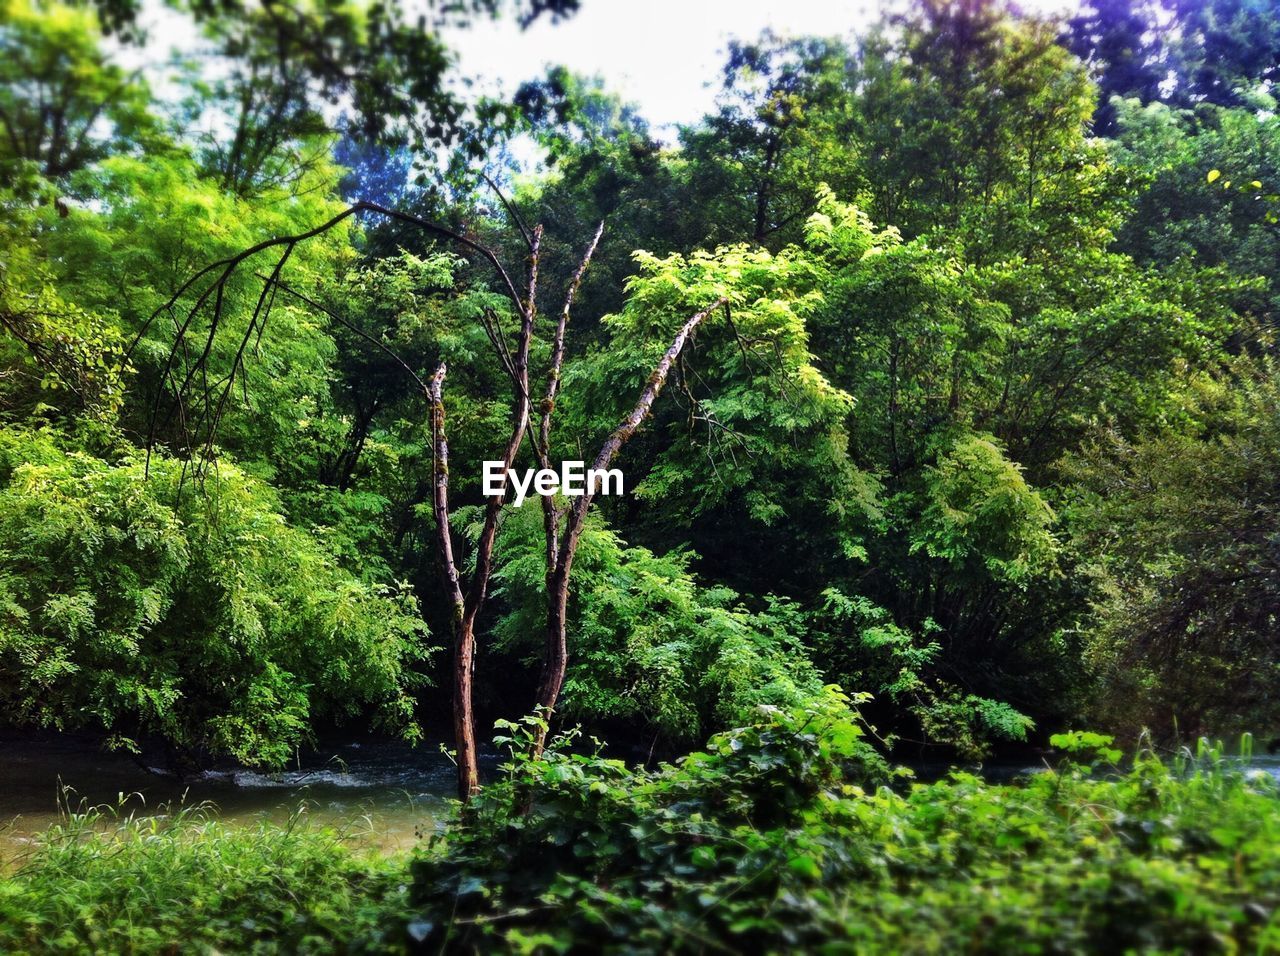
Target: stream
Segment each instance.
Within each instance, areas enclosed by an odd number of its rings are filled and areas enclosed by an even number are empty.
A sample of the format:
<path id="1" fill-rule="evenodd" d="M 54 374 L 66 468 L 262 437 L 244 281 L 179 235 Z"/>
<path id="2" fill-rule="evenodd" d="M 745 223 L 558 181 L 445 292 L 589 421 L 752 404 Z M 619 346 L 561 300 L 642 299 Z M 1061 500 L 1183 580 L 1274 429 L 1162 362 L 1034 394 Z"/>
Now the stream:
<path id="1" fill-rule="evenodd" d="M 60 795 L 68 788 L 62 807 L 117 806 L 123 797 L 125 810 L 140 816 L 163 814 L 178 806 L 210 805 L 221 822 L 250 825 L 263 820 L 283 823 L 302 806 L 313 822 L 344 827 L 385 852 L 408 850 L 421 837 L 443 826 L 456 785 L 454 766 L 434 742 L 413 747 L 400 741 L 366 738 L 322 741 L 315 749 L 301 753 L 286 771 L 271 773 L 232 767 L 212 770 L 184 779 L 149 772 L 126 754 L 106 752 L 89 739 L 53 734 L 10 731 L 0 733 L 0 867 L 29 851 L 36 834 L 60 821 Z M 497 766 L 497 756 L 482 757 L 482 773 Z"/>
<path id="2" fill-rule="evenodd" d="M 265 820 L 283 824 L 301 807 L 313 822 L 344 828 L 385 853 L 404 851 L 445 824 L 456 783 L 454 767 L 435 742 L 412 746 L 394 739 L 334 739 L 321 741 L 315 749 L 300 754 L 291 768 L 274 774 L 230 766 L 183 779 L 150 773 L 126 754 L 106 752 L 90 739 L 52 733 L 0 731 L 0 869 L 22 859 L 31 849 L 37 833 L 61 821 L 60 796 L 68 787 L 63 807 L 117 806 L 123 798 L 125 811 L 141 816 L 165 814 L 177 806 L 208 805 L 224 823 L 250 825 Z M 978 772 L 993 782 L 1007 782 L 1045 768 L 1025 761 L 989 763 Z M 1250 770 L 1280 779 L 1280 755 L 1255 755 L 1248 760 Z M 948 764 L 916 764 L 917 779 L 937 779 L 949 770 Z M 482 776 L 495 770 L 500 760 L 493 753 L 481 756 Z"/>

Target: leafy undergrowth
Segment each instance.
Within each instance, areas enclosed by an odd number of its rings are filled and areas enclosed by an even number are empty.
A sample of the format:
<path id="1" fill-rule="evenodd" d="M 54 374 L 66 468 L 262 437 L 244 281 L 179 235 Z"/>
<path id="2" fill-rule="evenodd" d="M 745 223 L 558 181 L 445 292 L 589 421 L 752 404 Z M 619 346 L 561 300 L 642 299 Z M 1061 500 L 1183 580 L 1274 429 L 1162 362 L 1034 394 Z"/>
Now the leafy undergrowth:
<path id="1" fill-rule="evenodd" d="M 29 862 L 0 885 L 0 951 L 147 952 L 799 952 L 1264 952 L 1280 950 L 1280 789 L 1210 747 L 1165 761 L 1144 750 L 1122 765 L 1106 737 L 1074 733 L 1055 740 L 1072 758 L 1017 785 L 997 786 L 965 773 L 923 785 L 889 769 L 868 744 L 856 705 L 833 690 L 805 709 L 764 711 L 756 725 L 714 737 L 704 751 L 653 771 L 637 770 L 564 741 L 537 763 L 523 757 L 534 721 L 506 726 L 512 760 L 448 832 L 432 840 L 409 861 L 361 856 L 341 834 L 310 827 L 232 829 L 192 811 L 168 823 L 129 820 L 104 829 L 101 818 L 79 817 L 49 832 Z"/>
<path id="2" fill-rule="evenodd" d="M 1143 751 L 1121 772 L 1107 737 L 1069 734 L 1055 741 L 1076 753 L 1074 760 L 1015 786 L 996 786 L 964 773 L 936 783 L 883 786 L 887 772 L 866 743 L 857 716 L 834 691 L 823 704 L 796 713 L 770 712 L 760 725 L 714 737 L 706 751 L 649 774 L 597 756 L 560 752 L 536 763 L 515 757 L 504 780 L 489 787 L 456 828 L 413 864 L 416 931 L 423 949 L 654 952 L 989 952 L 1050 953 L 1149 951 L 1200 952 L 1280 949 L 1280 795 L 1270 777 L 1253 779 L 1212 749 L 1166 763 Z M 523 728 L 513 728 L 512 753 L 519 753 Z"/>

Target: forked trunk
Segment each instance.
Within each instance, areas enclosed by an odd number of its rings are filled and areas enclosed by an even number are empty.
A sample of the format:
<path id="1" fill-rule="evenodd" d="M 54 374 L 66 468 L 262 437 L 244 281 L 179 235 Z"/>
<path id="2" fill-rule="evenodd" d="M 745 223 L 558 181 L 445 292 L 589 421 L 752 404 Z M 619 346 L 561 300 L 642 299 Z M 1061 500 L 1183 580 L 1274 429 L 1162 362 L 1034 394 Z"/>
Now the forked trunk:
<path id="1" fill-rule="evenodd" d="M 571 568 L 594 494 L 590 483 L 587 489 L 568 509 L 563 534 L 556 544 L 554 510 L 548 512 L 547 534 L 548 560 L 554 552 L 555 560 L 547 575 L 548 615 L 544 663 L 537 701 L 538 712 L 544 721 L 535 734 L 533 755 L 536 760 L 544 751 L 550 722 L 563 686 L 567 669 L 566 619 Z M 727 303 L 721 298 L 686 321 L 651 374 L 635 406 L 603 444 L 593 464 L 594 470 L 605 471 L 627 441 L 631 438 L 651 412 L 653 405 L 690 336 L 711 313 Z"/>

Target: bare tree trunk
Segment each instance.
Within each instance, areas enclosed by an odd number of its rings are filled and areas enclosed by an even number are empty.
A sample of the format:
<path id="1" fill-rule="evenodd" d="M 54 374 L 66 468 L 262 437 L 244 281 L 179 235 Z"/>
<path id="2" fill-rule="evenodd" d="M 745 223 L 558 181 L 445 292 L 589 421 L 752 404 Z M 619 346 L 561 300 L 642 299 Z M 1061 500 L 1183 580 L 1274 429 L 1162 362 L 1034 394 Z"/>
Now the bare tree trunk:
<path id="1" fill-rule="evenodd" d="M 473 686 L 476 622 L 487 595 L 487 588 L 493 569 L 493 556 L 498 521 L 505 499 L 505 489 L 487 501 L 484 523 L 476 547 L 475 569 L 469 593 L 464 599 L 453 562 L 449 538 L 448 507 L 440 476 L 437 472 L 435 504 L 441 554 L 451 569 L 446 572 L 454 604 L 455 655 L 454 666 L 454 717 L 457 754 L 459 797 L 466 801 L 479 790 L 477 752 L 473 703 Z M 510 368 L 515 387 L 511 432 L 503 455 L 504 471 L 512 466 L 526 433 L 530 416 L 528 362 L 535 316 L 541 225 L 534 230 L 530 248 L 529 277 L 527 297 L 521 304 L 521 332 Z M 443 402 L 432 400 L 442 427 L 439 434 L 443 436 Z M 444 369 L 443 364 L 432 384 L 438 392 Z M 447 491 L 447 468 L 443 484 Z M 437 459 L 443 445 L 437 444 Z"/>
<path id="2" fill-rule="evenodd" d="M 565 335 L 575 297 L 603 232 L 604 225 L 601 221 L 570 283 L 553 338 L 551 363 L 548 371 L 546 389 L 542 402 L 539 441 L 535 446 L 542 467 L 550 469 L 550 442 L 552 419 L 561 382 L 561 375 L 565 351 Z M 546 586 L 549 614 L 556 614 L 557 604 L 551 597 L 557 590 L 557 573 L 559 546 L 559 526 L 563 511 L 557 507 L 554 494 L 541 495 L 546 547 Z M 563 604 L 559 604 L 561 618 L 558 624 L 549 617 L 547 628 L 547 642 L 544 656 L 543 683 L 547 680 L 548 668 L 557 666 L 562 684 L 566 658 Z M 558 685 L 551 697 L 557 699 L 560 689 Z M 545 735 L 537 748 L 540 754 Z M 546 696 L 540 691 L 538 700 Z"/>
<path id="3" fill-rule="evenodd" d="M 431 379 L 427 394 L 430 405 L 433 449 L 433 510 L 438 536 L 438 552 L 446 597 L 452 605 L 450 619 L 454 641 L 453 706 L 459 797 L 465 801 L 479 789 L 477 749 L 475 740 L 472 698 L 472 677 L 474 662 L 474 633 L 466 614 L 466 605 L 454 557 L 449 522 L 448 487 L 448 452 L 442 389 L 447 367 L 442 363 Z"/>
<path id="4" fill-rule="evenodd" d="M 541 677 L 537 701 L 539 712 L 546 722 L 536 732 L 533 757 L 538 758 L 545 748 L 548 725 L 563 687 L 567 666 L 566 618 L 571 567 L 593 497 L 592 488 L 589 483 L 583 495 L 575 499 L 569 510 L 553 569 L 548 576 L 547 650 Z M 656 399 L 661 392 L 672 367 L 679 357 L 689 337 L 708 316 L 727 302 L 722 298 L 687 320 L 650 376 L 635 406 L 603 444 L 592 467 L 602 471 L 607 469 L 623 446 L 634 434 L 649 415 Z"/>

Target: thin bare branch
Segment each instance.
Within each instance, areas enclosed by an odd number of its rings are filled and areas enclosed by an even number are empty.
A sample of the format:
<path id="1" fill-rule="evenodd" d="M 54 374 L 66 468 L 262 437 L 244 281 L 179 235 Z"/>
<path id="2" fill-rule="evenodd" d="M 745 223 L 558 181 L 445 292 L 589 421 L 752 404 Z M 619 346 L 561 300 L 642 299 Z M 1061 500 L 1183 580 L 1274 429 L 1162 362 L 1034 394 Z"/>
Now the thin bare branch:
<path id="1" fill-rule="evenodd" d="M 273 279 L 258 273 L 258 277 L 265 282 L 272 282 L 282 291 L 298 299 L 309 306 L 321 312 L 353 333 L 377 348 L 399 365 L 413 380 L 423 394 L 430 396 L 429 387 L 419 376 L 397 353 L 376 337 L 360 329 L 331 309 L 277 279 Z"/>
<path id="2" fill-rule="evenodd" d="M 725 299 L 721 299 L 690 317 L 679 330 L 668 349 L 651 374 L 635 406 L 605 441 L 598 453 L 592 467 L 600 471 L 606 470 L 623 446 L 635 433 L 651 412 L 655 400 L 662 390 L 672 367 L 680 355 L 688 339 L 704 320 L 724 303 Z M 584 494 L 576 499 L 570 509 L 559 557 L 559 564 L 566 564 L 572 561 L 572 552 L 580 535 L 586 513 L 593 499 L 590 485 Z"/>
<path id="3" fill-rule="evenodd" d="M 148 425 L 148 462 L 160 419 L 160 406 L 167 385 L 176 387 L 178 403 L 183 401 L 197 374 L 205 384 L 205 405 L 195 425 L 208 427 L 204 455 L 211 455 L 215 432 L 224 414 L 238 373 L 244 366 L 244 357 L 250 341 L 261 342 L 283 268 L 297 245 L 332 229 L 358 212 L 369 212 L 408 223 L 481 255 L 493 267 L 505 294 L 522 315 L 529 310 L 494 251 L 473 238 L 414 215 L 368 202 L 359 202 L 316 226 L 293 235 L 273 237 L 255 244 L 238 253 L 205 266 L 179 286 L 167 300 L 150 315 L 126 350 L 125 361 L 129 360 L 140 341 L 160 314 L 172 313 L 176 304 L 204 278 L 213 275 L 214 279 L 201 290 L 180 324 L 162 370 Z M 245 333 L 234 355 L 230 376 L 210 390 L 207 386 L 207 363 L 223 319 L 225 286 L 240 265 L 257 254 L 281 246 L 284 250 L 272 269 L 270 282 L 265 283 Z M 186 351 L 185 336 L 212 297 L 213 312 L 200 356 L 188 364 L 180 383 L 172 373 L 178 353 Z M 522 384 L 507 350 L 499 348 L 499 360 L 527 399 L 527 380 Z M 482 321 L 491 338 L 501 333 Z"/>
<path id="4" fill-rule="evenodd" d="M 506 197 L 493 179 L 486 173 L 482 171 L 481 176 L 489 187 L 497 196 L 521 234 L 528 249 L 533 250 L 533 239 L 523 220 L 513 205 Z"/>
<path id="5" fill-rule="evenodd" d="M 561 382 L 562 367 L 565 354 L 565 335 L 575 297 L 603 232 L 605 222 L 601 221 L 569 284 L 552 342 L 552 353 L 545 394 L 541 405 L 540 444 L 545 453 L 549 453 L 552 416 Z M 549 461 L 542 461 L 542 467 L 550 467 Z"/>
<path id="6" fill-rule="evenodd" d="M 587 514 L 594 496 L 594 487 L 590 482 L 569 508 L 552 570 L 547 574 L 548 610 L 545 652 L 537 702 L 539 713 L 548 722 L 555 709 L 565 677 L 567 664 L 566 623 L 570 573 Z M 726 301 L 722 298 L 687 319 L 650 376 L 633 409 L 603 443 L 592 466 L 596 471 L 606 471 L 623 446 L 634 434 L 648 416 L 670 373 L 690 337 L 702 322 Z M 546 722 L 538 728 L 533 747 L 533 756 L 540 756 L 545 745 L 547 726 Z"/>
<path id="7" fill-rule="evenodd" d="M 536 296 L 542 229 L 540 224 L 534 229 L 529 260 L 528 297 L 522 308 L 521 329 L 514 358 L 515 380 L 515 404 L 512 411 L 512 430 L 502 457 L 504 472 L 511 467 L 527 433 L 530 415 L 528 362 L 536 313 Z M 483 526 L 476 545 L 475 570 L 465 612 L 464 628 L 470 632 L 483 606 L 492 569 L 493 551 L 498 521 L 506 496 L 506 482 L 502 490 L 488 499 Z"/>
<path id="8" fill-rule="evenodd" d="M 550 469 L 550 439 L 552 418 L 560 386 L 565 349 L 565 335 L 576 295 L 603 232 L 604 222 L 601 220 L 570 282 L 553 337 L 551 363 L 548 371 L 546 389 L 541 405 L 541 415 L 538 441 L 533 443 L 541 468 Z M 562 514 L 553 494 L 540 495 L 544 522 L 546 572 L 549 586 L 553 577 L 559 548 L 559 526 Z"/>

